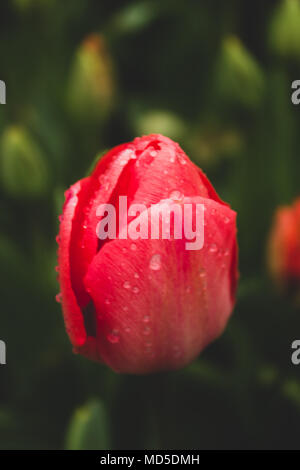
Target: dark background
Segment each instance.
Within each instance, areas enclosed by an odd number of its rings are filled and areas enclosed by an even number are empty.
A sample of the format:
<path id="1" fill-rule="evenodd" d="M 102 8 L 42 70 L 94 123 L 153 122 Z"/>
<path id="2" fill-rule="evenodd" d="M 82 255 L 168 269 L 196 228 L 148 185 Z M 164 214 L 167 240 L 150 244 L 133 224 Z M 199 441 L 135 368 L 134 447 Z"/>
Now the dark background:
<path id="1" fill-rule="evenodd" d="M 291 364 L 291 342 L 300 337 L 300 310 L 270 282 L 266 266 L 266 246 L 273 213 L 278 205 L 289 203 L 299 194 L 300 108 L 291 104 L 291 82 L 300 78 L 300 4 L 298 0 L 274 1 L 215 1 L 178 0 L 174 1 L 22 0 L 4 0 L 0 7 L 0 77 L 7 85 L 7 104 L 0 106 L 0 337 L 7 344 L 7 365 L 0 365 L 0 449 L 117 448 L 177 449 L 299 448 L 300 392 L 300 368 Z M 177 372 L 145 377 L 120 376 L 101 366 L 73 354 L 63 324 L 60 306 L 54 301 L 58 288 L 55 271 L 57 247 L 55 243 L 64 190 L 88 171 L 98 152 L 149 132 L 160 132 L 178 141 L 191 158 L 207 173 L 217 191 L 238 213 L 241 276 L 235 312 L 223 336 L 208 347 L 192 365 Z"/>

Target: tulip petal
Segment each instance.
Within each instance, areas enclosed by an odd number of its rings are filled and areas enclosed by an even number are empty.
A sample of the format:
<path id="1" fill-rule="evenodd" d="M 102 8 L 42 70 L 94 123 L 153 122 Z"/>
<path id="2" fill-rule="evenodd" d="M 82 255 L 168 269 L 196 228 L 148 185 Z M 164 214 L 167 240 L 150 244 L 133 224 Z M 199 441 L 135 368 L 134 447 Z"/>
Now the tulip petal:
<path id="1" fill-rule="evenodd" d="M 93 259 L 85 278 L 85 284 L 95 306 L 98 352 L 105 362 L 117 371 L 132 373 L 144 373 L 181 367 L 199 354 L 204 347 L 221 333 L 232 310 L 234 300 L 231 294 L 232 275 L 236 276 L 236 266 L 232 267 L 235 241 L 235 213 L 225 206 L 213 200 L 199 197 L 184 199 L 196 205 L 201 202 L 205 207 L 205 234 L 204 247 L 197 251 L 186 251 L 186 239 L 178 240 L 116 240 L 106 243 Z M 139 216 L 141 221 L 149 217 L 149 209 Z M 161 203 L 155 205 L 158 211 Z M 169 199 L 169 204 L 175 203 Z"/>

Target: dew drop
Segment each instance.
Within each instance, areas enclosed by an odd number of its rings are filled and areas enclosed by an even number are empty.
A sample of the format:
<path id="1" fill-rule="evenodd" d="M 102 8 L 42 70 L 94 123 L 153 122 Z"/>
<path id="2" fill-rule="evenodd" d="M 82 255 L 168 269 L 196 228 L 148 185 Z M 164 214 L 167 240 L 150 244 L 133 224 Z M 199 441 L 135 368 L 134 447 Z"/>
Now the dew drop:
<path id="1" fill-rule="evenodd" d="M 150 316 L 148 315 L 144 315 L 143 320 L 144 323 L 149 323 L 150 321 Z"/>
<path id="2" fill-rule="evenodd" d="M 123 311 L 128 311 L 128 306 L 124 306 L 123 309 Z"/>
<path id="3" fill-rule="evenodd" d="M 135 279 L 139 279 L 140 277 L 138 273 L 136 273 L 138 272 L 134 273 L 134 277 Z"/>
<path id="4" fill-rule="evenodd" d="M 132 243 L 130 247 L 132 251 L 136 251 L 137 249 L 137 245 L 134 243 Z"/>
<path id="5" fill-rule="evenodd" d="M 131 285 L 130 285 L 129 281 L 125 281 L 123 285 L 124 288 L 126 289 L 130 289 Z"/>
<path id="6" fill-rule="evenodd" d="M 150 152 L 150 156 L 154 158 L 155 157 L 157 156 L 157 151 L 153 150 L 151 151 Z"/>
<path id="7" fill-rule="evenodd" d="M 183 196 L 181 192 L 177 190 L 175 190 L 170 193 L 169 198 L 175 201 L 181 201 L 183 198 Z"/>
<path id="8" fill-rule="evenodd" d="M 224 223 L 227 224 L 230 222 L 230 218 L 226 216 L 225 218 L 224 216 Z"/>
<path id="9" fill-rule="evenodd" d="M 151 257 L 149 266 L 151 270 L 156 271 L 160 270 L 161 266 L 161 256 L 159 254 L 155 254 Z"/>
<path id="10" fill-rule="evenodd" d="M 150 327 L 146 326 L 143 331 L 143 334 L 146 336 L 150 335 L 151 330 Z"/>
<path id="11" fill-rule="evenodd" d="M 202 268 L 201 267 L 200 272 L 199 274 L 201 278 L 205 278 L 206 274 L 206 272 L 204 268 Z"/>
<path id="12" fill-rule="evenodd" d="M 136 286 L 134 286 L 132 290 L 133 292 L 137 294 L 139 292 L 139 288 Z"/>
<path id="13" fill-rule="evenodd" d="M 130 333 L 131 329 L 130 327 L 126 327 L 124 331 L 127 333 Z"/>
<path id="14" fill-rule="evenodd" d="M 105 302 L 106 305 L 109 305 L 110 304 L 110 300 L 108 299 L 106 299 Z"/>
<path id="15" fill-rule="evenodd" d="M 213 243 L 210 247 L 209 250 L 211 253 L 216 253 L 218 250 L 217 245 Z"/>
<path id="16" fill-rule="evenodd" d="M 120 339 L 120 337 L 118 331 L 119 330 L 113 330 L 107 335 L 107 339 L 110 343 L 115 344 L 119 343 Z"/>
<path id="17" fill-rule="evenodd" d="M 59 215 L 58 218 L 59 222 L 62 222 L 63 220 L 63 214 Z"/>
<path id="18" fill-rule="evenodd" d="M 55 296 L 55 300 L 59 303 L 63 302 L 62 301 L 62 295 L 63 294 L 59 293 Z"/>

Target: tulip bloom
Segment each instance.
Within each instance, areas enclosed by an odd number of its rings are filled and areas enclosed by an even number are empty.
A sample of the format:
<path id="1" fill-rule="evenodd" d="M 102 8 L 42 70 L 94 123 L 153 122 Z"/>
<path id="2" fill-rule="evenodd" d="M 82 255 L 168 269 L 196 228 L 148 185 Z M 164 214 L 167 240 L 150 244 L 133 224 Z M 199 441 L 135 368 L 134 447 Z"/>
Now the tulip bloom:
<path id="1" fill-rule="evenodd" d="M 196 357 L 203 348 L 222 333 L 234 306 L 237 276 L 236 214 L 218 196 L 203 172 L 193 164 L 177 144 L 168 138 L 158 135 L 149 135 L 116 147 L 100 159 L 91 175 L 74 184 L 67 192 L 58 237 L 59 248 L 58 253 L 60 294 L 67 333 L 75 351 L 91 359 L 106 363 L 117 372 L 141 374 L 182 367 Z M 187 249 L 188 238 L 184 232 L 181 238 L 176 236 L 172 230 L 170 239 L 143 237 L 132 239 L 123 235 L 132 232 L 132 226 L 147 219 L 151 209 L 157 210 L 163 204 L 171 206 L 175 199 L 180 207 L 186 203 L 191 208 L 190 215 L 195 230 L 198 205 L 204 208 L 204 243 L 201 249 Z M 127 197 L 129 218 L 123 223 L 117 221 L 115 239 L 100 239 L 97 233 L 103 212 L 99 213 L 99 206 L 105 204 L 116 207 L 117 213 L 120 197 Z M 140 205 L 142 213 L 133 215 L 130 209 L 135 205 Z M 170 220 L 171 230 L 175 225 L 175 215 Z"/>
<path id="2" fill-rule="evenodd" d="M 284 288 L 294 287 L 299 291 L 300 281 L 300 197 L 292 205 L 278 208 L 275 214 L 268 245 L 268 263 L 271 274 L 277 283 Z"/>

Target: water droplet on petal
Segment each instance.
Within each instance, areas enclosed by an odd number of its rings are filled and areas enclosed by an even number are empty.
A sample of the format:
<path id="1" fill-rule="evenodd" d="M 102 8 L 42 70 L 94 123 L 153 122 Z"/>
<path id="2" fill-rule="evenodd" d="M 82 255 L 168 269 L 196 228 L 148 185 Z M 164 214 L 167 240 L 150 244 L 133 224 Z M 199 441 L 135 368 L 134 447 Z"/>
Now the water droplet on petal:
<path id="1" fill-rule="evenodd" d="M 139 292 L 139 288 L 136 286 L 134 286 L 132 290 L 133 292 L 137 294 Z"/>
<path id="2" fill-rule="evenodd" d="M 63 214 L 59 215 L 58 218 L 59 222 L 62 222 L 63 220 Z"/>
<path id="3" fill-rule="evenodd" d="M 115 344 L 119 343 L 120 339 L 120 337 L 118 331 L 119 330 L 113 330 L 107 335 L 107 339 L 110 343 Z"/>
<path id="4" fill-rule="evenodd" d="M 62 301 L 62 295 L 63 294 L 59 293 L 55 296 L 55 300 L 59 303 L 63 302 Z"/>
<path id="5" fill-rule="evenodd" d="M 130 285 L 129 281 L 125 281 L 123 285 L 124 288 L 126 289 L 130 289 L 131 285 Z"/>
<path id="6" fill-rule="evenodd" d="M 199 274 L 201 278 L 204 278 L 206 276 L 206 272 L 204 268 L 202 268 L 201 267 L 200 272 Z"/>
<path id="7" fill-rule="evenodd" d="M 227 224 L 230 222 L 230 218 L 226 216 L 225 218 L 224 216 L 224 223 Z"/>
<path id="8" fill-rule="evenodd" d="M 150 321 L 150 316 L 148 315 L 144 315 L 143 320 L 144 323 L 149 323 Z"/>
<path id="9" fill-rule="evenodd" d="M 143 331 L 143 334 L 146 336 L 150 335 L 151 330 L 150 327 L 146 326 Z"/>
<path id="10" fill-rule="evenodd" d="M 177 190 L 175 190 L 170 193 L 169 198 L 175 201 L 181 201 L 183 198 L 183 196 L 181 192 Z"/>
<path id="11" fill-rule="evenodd" d="M 132 251 L 136 251 L 137 247 L 138 246 L 134 243 L 132 243 L 130 247 Z"/>
<path id="12" fill-rule="evenodd" d="M 126 333 L 130 333 L 131 329 L 130 327 L 126 327 L 125 330 Z"/>
<path id="13" fill-rule="evenodd" d="M 212 253 L 216 253 L 218 250 L 217 245 L 214 243 L 210 245 L 209 251 Z"/>
<path id="14" fill-rule="evenodd" d="M 140 277 L 138 273 L 136 273 L 138 272 L 134 273 L 134 277 L 135 279 L 139 279 Z"/>
<path id="15" fill-rule="evenodd" d="M 110 304 L 110 300 L 108 299 L 106 299 L 105 302 L 106 305 L 109 305 Z"/>
<path id="16" fill-rule="evenodd" d="M 154 158 L 155 157 L 157 156 L 157 151 L 153 150 L 151 151 L 150 152 L 150 156 Z"/>
<path id="17" fill-rule="evenodd" d="M 151 270 L 157 271 L 160 270 L 161 266 L 161 258 L 160 254 L 155 254 L 151 257 L 149 266 Z"/>

